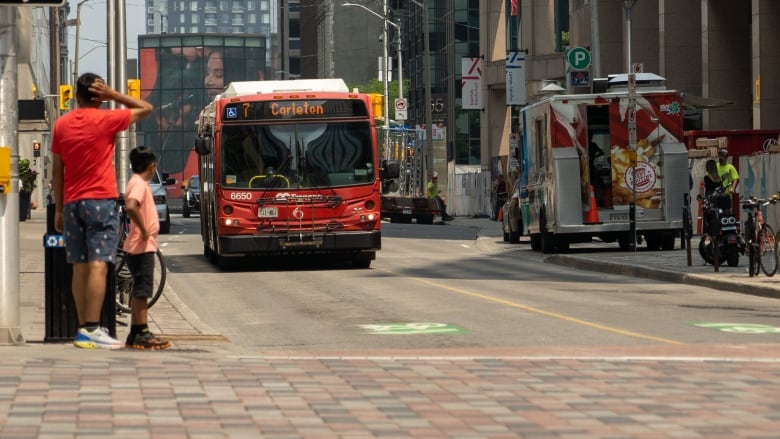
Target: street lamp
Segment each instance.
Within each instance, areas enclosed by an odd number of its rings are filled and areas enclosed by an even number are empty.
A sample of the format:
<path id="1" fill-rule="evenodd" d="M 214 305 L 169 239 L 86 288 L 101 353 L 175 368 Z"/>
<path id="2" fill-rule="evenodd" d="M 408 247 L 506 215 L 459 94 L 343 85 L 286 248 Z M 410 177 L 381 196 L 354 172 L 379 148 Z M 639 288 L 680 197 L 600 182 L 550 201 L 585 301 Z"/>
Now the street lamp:
<path id="1" fill-rule="evenodd" d="M 425 5 L 415 0 L 409 0 L 423 10 L 422 18 L 424 27 L 424 44 L 423 55 L 424 77 L 424 84 L 425 88 L 424 95 L 424 122 L 426 126 L 426 135 L 425 150 L 423 154 L 424 157 L 433 153 L 432 138 L 432 103 L 430 57 L 430 41 L 429 30 L 428 7 Z M 423 168 L 423 180 L 427 182 L 427 163 Z M 450 187 L 450 181 L 448 177 L 447 185 Z"/>
<path id="2" fill-rule="evenodd" d="M 81 8 L 83 4 L 91 0 L 82 0 L 77 3 L 77 11 L 75 23 L 76 28 L 75 45 L 75 50 L 73 72 L 73 79 L 72 84 L 75 88 L 79 73 L 78 72 L 79 53 L 80 37 L 80 16 Z"/>
<path id="3" fill-rule="evenodd" d="M 387 46 L 388 34 L 388 25 L 392 25 L 396 30 L 398 34 L 397 57 L 398 72 L 399 98 L 403 99 L 402 51 L 401 53 L 401 29 L 400 25 L 388 20 L 387 17 L 388 12 L 387 7 L 387 1 L 385 1 L 383 6 L 384 10 L 384 16 L 377 13 L 361 4 L 345 2 L 341 6 L 353 6 L 361 8 L 384 21 L 383 30 L 383 69 L 384 101 L 384 129 L 389 130 L 389 93 L 388 89 L 389 75 L 389 67 Z M 386 131 L 385 136 L 388 136 Z"/>
<path id="4" fill-rule="evenodd" d="M 631 36 L 632 18 L 632 10 L 638 1 L 639 0 L 623 0 L 624 8 L 626 12 L 627 26 L 627 68 L 626 72 L 631 74 L 632 68 Z"/>

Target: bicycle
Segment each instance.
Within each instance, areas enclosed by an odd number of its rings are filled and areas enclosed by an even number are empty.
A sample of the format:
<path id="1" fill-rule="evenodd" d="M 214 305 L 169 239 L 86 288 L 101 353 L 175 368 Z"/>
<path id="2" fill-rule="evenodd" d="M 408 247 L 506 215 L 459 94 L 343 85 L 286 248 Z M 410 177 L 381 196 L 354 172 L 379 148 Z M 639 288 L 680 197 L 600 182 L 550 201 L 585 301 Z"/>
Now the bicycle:
<path id="1" fill-rule="evenodd" d="M 747 247 L 749 263 L 749 276 L 752 277 L 759 274 L 759 269 L 763 271 L 766 275 L 771 277 L 777 272 L 779 259 L 775 233 L 771 226 L 764 221 L 762 207 L 770 204 L 774 204 L 780 201 L 780 195 L 774 194 L 770 199 L 763 199 L 752 197 L 742 203 L 742 208 L 748 212 L 747 219 L 745 223 L 745 238 L 747 241 Z"/>
<path id="2" fill-rule="evenodd" d="M 133 286 L 133 279 L 125 258 L 126 253 L 122 250 L 123 244 L 129 232 L 130 220 L 125 211 L 124 199 L 121 195 L 118 201 L 118 210 L 121 230 L 120 230 L 115 263 L 116 297 L 116 307 L 118 313 L 131 313 L 131 301 Z M 164 289 L 167 274 L 167 270 L 162 252 L 158 248 L 155 254 L 155 266 L 153 278 L 153 285 L 152 294 L 148 301 L 148 308 L 151 308 L 160 298 Z"/>

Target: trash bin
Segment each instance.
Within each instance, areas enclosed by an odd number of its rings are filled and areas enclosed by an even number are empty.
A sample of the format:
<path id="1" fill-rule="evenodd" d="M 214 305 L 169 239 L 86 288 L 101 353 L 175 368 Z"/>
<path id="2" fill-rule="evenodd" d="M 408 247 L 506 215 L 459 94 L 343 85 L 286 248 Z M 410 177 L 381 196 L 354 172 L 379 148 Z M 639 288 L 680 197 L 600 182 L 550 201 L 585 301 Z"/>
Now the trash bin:
<path id="1" fill-rule="evenodd" d="M 71 287 L 72 271 L 72 266 L 66 262 L 66 254 L 62 237 L 54 228 L 54 222 L 55 204 L 47 204 L 47 232 L 43 239 L 45 255 L 45 331 L 44 342 L 51 343 L 72 342 L 77 332 L 79 324 Z M 116 337 L 115 280 L 113 265 L 109 265 L 107 277 L 106 292 L 100 319 L 101 326 L 106 328 L 112 337 Z"/>

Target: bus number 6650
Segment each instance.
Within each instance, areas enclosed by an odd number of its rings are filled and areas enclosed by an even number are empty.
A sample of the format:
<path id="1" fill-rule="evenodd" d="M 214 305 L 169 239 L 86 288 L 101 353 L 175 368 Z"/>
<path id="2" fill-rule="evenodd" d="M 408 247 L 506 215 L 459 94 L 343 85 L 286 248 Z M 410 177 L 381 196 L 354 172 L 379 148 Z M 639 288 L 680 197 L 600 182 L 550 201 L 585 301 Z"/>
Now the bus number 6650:
<path id="1" fill-rule="evenodd" d="M 252 198 L 252 193 L 248 192 L 234 192 L 230 193 L 230 199 L 233 200 L 251 200 Z"/>

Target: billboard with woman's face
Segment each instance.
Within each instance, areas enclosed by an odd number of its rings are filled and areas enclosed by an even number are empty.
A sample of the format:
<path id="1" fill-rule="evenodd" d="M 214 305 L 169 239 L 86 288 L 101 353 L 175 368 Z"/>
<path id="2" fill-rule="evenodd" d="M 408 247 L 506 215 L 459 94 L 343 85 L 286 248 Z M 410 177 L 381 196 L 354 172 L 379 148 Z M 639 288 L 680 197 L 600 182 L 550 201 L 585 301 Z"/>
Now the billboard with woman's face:
<path id="1" fill-rule="evenodd" d="M 158 155 L 158 168 L 181 183 L 197 173 L 197 157 L 192 150 L 195 137 L 195 124 L 200 110 L 218 94 L 232 81 L 262 80 L 266 77 L 266 36 L 197 34 L 179 35 L 144 35 L 139 37 L 139 64 L 142 98 L 154 105 L 154 112 L 136 125 L 138 144 L 152 147 Z M 170 192 L 175 197 L 181 190 L 177 187 Z"/>

